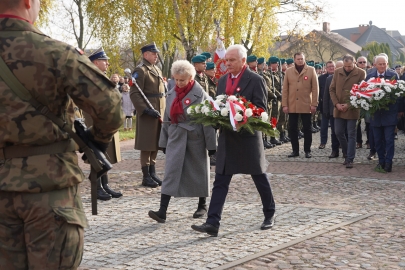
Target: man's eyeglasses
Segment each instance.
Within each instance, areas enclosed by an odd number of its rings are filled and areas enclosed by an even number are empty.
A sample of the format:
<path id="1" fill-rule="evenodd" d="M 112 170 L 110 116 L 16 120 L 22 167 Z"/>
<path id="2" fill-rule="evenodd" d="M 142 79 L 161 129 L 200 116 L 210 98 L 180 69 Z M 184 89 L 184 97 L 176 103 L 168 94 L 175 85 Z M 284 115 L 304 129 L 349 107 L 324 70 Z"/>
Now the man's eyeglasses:
<path id="1" fill-rule="evenodd" d="M 356 63 L 360 64 L 364 64 L 368 62 L 365 61 L 360 61 Z"/>

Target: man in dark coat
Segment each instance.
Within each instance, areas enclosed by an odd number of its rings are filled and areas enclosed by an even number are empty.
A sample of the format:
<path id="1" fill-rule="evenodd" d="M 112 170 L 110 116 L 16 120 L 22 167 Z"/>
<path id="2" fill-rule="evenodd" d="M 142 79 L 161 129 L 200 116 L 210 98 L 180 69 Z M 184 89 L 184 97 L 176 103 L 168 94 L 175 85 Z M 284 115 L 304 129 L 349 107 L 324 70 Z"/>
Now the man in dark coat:
<path id="1" fill-rule="evenodd" d="M 218 141 L 216 171 L 215 180 L 213 185 L 212 196 L 208 212 L 208 217 L 205 224 L 199 225 L 192 225 L 192 228 L 197 231 L 206 233 L 216 237 L 219 229 L 222 211 L 228 191 L 230 182 L 233 174 L 251 174 L 253 180 L 260 195 L 263 205 L 264 221 L 260 228 L 264 230 L 271 228 L 274 224 L 275 205 L 269 181 L 266 174 L 267 163 L 265 157 L 261 131 L 251 134 L 248 132 L 237 132 L 220 129 L 220 133 Z M 232 45 L 227 49 L 226 56 L 226 63 L 229 73 L 221 77 L 218 84 L 217 93 L 219 95 L 225 94 L 230 95 L 238 94 L 244 97 L 258 107 L 265 109 L 267 100 L 266 101 L 267 94 L 264 80 L 260 76 L 247 68 L 246 63 L 246 52 L 243 46 L 239 45 Z"/>
<path id="2" fill-rule="evenodd" d="M 379 160 L 379 163 L 375 169 L 376 171 L 383 172 L 392 172 L 392 161 L 394 154 L 395 127 L 396 127 L 398 119 L 398 114 L 403 114 L 403 98 L 398 98 L 396 103 L 390 104 L 388 110 L 377 110 L 371 119 L 370 125 L 373 130 L 375 145 Z M 373 72 L 367 75 L 366 81 L 373 77 L 376 78 L 378 77 L 386 79 L 390 79 L 394 77 L 397 81 L 399 78 L 398 74 L 394 71 L 388 69 L 388 58 L 383 55 L 377 55 L 375 61 L 376 71 Z"/>

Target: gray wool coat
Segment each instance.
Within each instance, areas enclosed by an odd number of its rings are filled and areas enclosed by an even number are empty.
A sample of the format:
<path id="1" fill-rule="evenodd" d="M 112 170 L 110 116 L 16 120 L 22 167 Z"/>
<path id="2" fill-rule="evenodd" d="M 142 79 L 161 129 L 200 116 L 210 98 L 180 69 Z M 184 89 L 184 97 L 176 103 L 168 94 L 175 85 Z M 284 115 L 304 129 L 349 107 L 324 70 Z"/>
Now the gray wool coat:
<path id="1" fill-rule="evenodd" d="M 241 174 L 246 174 L 257 175 L 265 173 L 267 169 L 268 163 L 265 158 L 263 145 L 262 132 L 256 132 L 252 134 L 246 131 L 237 132 L 221 129 L 218 140 L 218 148 L 216 158 L 216 173 L 224 175 Z M 246 69 L 242 76 L 234 93 L 244 97 L 258 107 L 266 110 L 267 98 L 267 91 L 265 85 L 264 79 L 258 74 Z M 217 95 L 225 94 L 228 74 L 221 77 L 218 84 Z"/>
<path id="2" fill-rule="evenodd" d="M 196 81 L 194 85 L 188 94 L 184 97 L 182 101 L 185 119 L 177 124 L 170 123 L 170 108 L 176 96 L 174 89 L 169 91 L 166 98 L 166 107 L 159 142 L 159 147 L 166 148 L 166 158 L 165 173 L 161 191 L 164 194 L 177 197 L 208 197 L 210 194 L 210 171 L 208 154 L 208 150 L 216 150 L 216 135 L 214 127 L 198 124 L 190 123 L 190 118 L 187 112 L 187 108 L 200 103 L 208 98 L 208 95 Z"/>

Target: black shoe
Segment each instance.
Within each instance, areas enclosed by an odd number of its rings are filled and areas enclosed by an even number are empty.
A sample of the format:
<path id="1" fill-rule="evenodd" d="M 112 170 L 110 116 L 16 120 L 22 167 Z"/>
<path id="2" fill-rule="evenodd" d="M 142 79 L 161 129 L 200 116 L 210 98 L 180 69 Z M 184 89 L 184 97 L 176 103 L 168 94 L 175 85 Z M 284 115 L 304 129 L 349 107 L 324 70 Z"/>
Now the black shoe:
<path id="1" fill-rule="evenodd" d="M 346 168 L 353 168 L 353 162 L 352 161 L 348 161 L 346 165 Z"/>
<path id="2" fill-rule="evenodd" d="M 271 137 L 270 143 L 274 145 L 282 145 L 283 143 L 275 138 L 273 137 Z"/>
<path id="3" fill-rule="evenodd" d="M 273 148 L 273 145 L 269 143 L 266 139 L 263 138 L 263 140 L 264 148 L 267 149 Z"/>
<path id="4" fill-rule="evenodd" d="M 260 228 L 261 230 L 265 230 L 269 229 L 273 227 L 275 222 L 275 216 L 274 214 L 271 218 L 265 219 Z"/>
<path id="5" fill-rule="evenodd" d="M 299 152 L 294 152 L 294 151 L 289 155 L 288 156 L 289 158 L 294 157 L 298 157 L 299 156 Z"/>
<path id="6" fill-rule="evenodd" d="M 333 151 L 332 151 L 329 157 L 330 158 L 335 158 L 339 157 L 339 152 Z"/>
<path id="7" fill-rule="evenodd" d="M 367 157 L 368 160 L 374 160 L 375 157 L 376 159 L 376 153 L 370 153 Z"/>
<path id="8" fill-rule="evenodd" d="M 99 179 L 101 178 L 97 179 L 97 199 L 105 201 L 109 200 L 113 197 L 110 194 L 106 193 L 106 192 L 101 185 L 101 179 Z"/>
<path id="9" fill-rule="evenodd" d="M 325 144 L 320 144 L 318 148 L 321 149 L 325 149 L 326 144 L 325 146 Z"/>
<path id="10" fill-rule="evenodd" d="M 348 160 L 346 158 L 342 164 L 345 166 L 348 164 Z"/>
<path id="11" fill-rule="evenodd" d="M 392 172 L 392 163 L 386 163 L 384 167 L 384 170 L 387 172 Z"/>
<path id="12" fill-rule="evenodd" d="M 149 168 L 149 172 L 150 176 L 153 180 L 154 181 L 160 186 L 162 185 L 162 181 L 160 180 L 156 174 L 156 170 L 155 165 L 150 165 Z"/>
<path id="13" fill-rule="evenodd" d="M 149 173 L 149 166 L 145 166 L 141 168 L 143 173 L 142 185 L 145 186 L 155 188 L 159 185 L 151 178 L 151 177 Z"/>
<path id="14" fill-rule="evenodd" d="M 319 131 L 313 127 L 311 127 L 311 131 L 312 133 L 316 133 Z"/>
<path id="15" fill-rule="evenodd" d="M 200 218 L 206 215 L 207 211 L 207 206 L 205 205 L 200 205 L 202 206 L 199 205 L 197 209 L 193 215 L 193 218 Z"/>
<path id="16" fill-rule="evenodd" d="M 109 185 L 108 184 L 108 175 L 106 174 L 102 176 L 101 177 L 101 183 L 103 187 L 103 188 L 106 192 L 112 196 L 112 198 L 118 198 L 123 196 L 124 195 L 120 192 L 117 192 L 111 189 Z"/>
<path id="17" fill-rule="evenodd" d="M 150 217 L 159 223 L 165 223 L 166 220 L 166 216 L 159 212 L 160 211 L 156 212 L 150 210 L 148 213 L 149 217 Z"/>
<path id="18" fill-rule="evenodd" d="M 311 152 L 305 152 L 305 158 L 312 158 L 312 156 Z"/>
<path id="19" fill-rule="evenodd" d="M 191 228 L 196 231 L 206 233 L 212 236 L 216 237 L 218 234 L 218 228 L 210 224 L 206 223 L 205 223 L 201 225 L 192 225 Z"/>
<path id="20" fill-rule="evenodd" d="M 299 131 L 298 134 L 298 136 L 304 137 L 304 133 L 301 131 Z"/>
<path id="21" fill-rule="evenodd" d="M 289 142 L 292 140 L 288 137 L 290 136 L 285 136 L 286 140 Z"/>
<path id="22" fill-rule="evenodd" d="M 289 141 L 285 135 L 285 132 L 282 132 L 280 135 L 280 141 L 284 143 L 290 142 Z"/>

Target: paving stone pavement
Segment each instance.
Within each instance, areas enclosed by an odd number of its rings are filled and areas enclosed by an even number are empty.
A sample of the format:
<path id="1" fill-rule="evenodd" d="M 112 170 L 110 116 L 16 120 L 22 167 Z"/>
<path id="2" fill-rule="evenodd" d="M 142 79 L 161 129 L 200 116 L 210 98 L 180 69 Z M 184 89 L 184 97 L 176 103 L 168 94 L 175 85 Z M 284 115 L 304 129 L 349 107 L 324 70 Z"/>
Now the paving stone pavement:
<path id="1" fill-rule="evenodd" d="M 313 135 L 313 159 L 301 157 L 290 160 L 285 156 L 292 150 L 289 144 L 265 151 L 269 165 L 268 171 L 277 206 L 277 220 L 273 229 L 266 231 L 258 230 L 262 219 L 260 199 L 249 175 L 236 175 L 232 180 L 218 237 L 208 237 L 191 230 L 190 225 L 201 224 L 203 220 L 190 218 L 197 205 L 197 198 L 175 198 L 170 202 L 166 224 L 158 224 L 146 216 L 149 210 L 157 210 L 159 206 L 160 189 L 143 188 L 140 183 L 139 153 L 132 149 L 134 141 L 121 142 L 123 160 L 109 173 L 111 186 L 124 192 L 124 197 L 99 203 L 99 216 L 90 216 L 89 185 L 87 180 L 80 186 L 91 227 L 85 231 L 85 252 L 80 269 L 220 269 L 227 268 L 240 270 L 249 269 L 405 269 L 405 153 L 405 136 L 401 133 L 396 143 L 396 158 L 392 173 L 380 174 L 372 170 L 377 161 L 367 161 L 368 149 L 358 149 L 354 169 L 346 169 L 341 163 L 344 159 L 328 159 L 330 144 L 324 150 L 317 149 L 319 142 L 319 132 Z M 159 175 L 163 177 L 164 155 L 159 153 L 157 167 Z M 357 217 L 361 218 L 368 214 L 374 214 L 366 218 L 344 226 L 338 225 Z M 317 232 L 321 233 L 328 228 L 334 229 L 309 239 L 305 239 Z M 82 164 L 83 171 L 87 171 L 88 167 Z M 286 243 L 295 243 L 287 248 Z M 211 182 L 214 175 L 212 169 Z M 261 255 L 255 259 L 255 254 Z"/>

